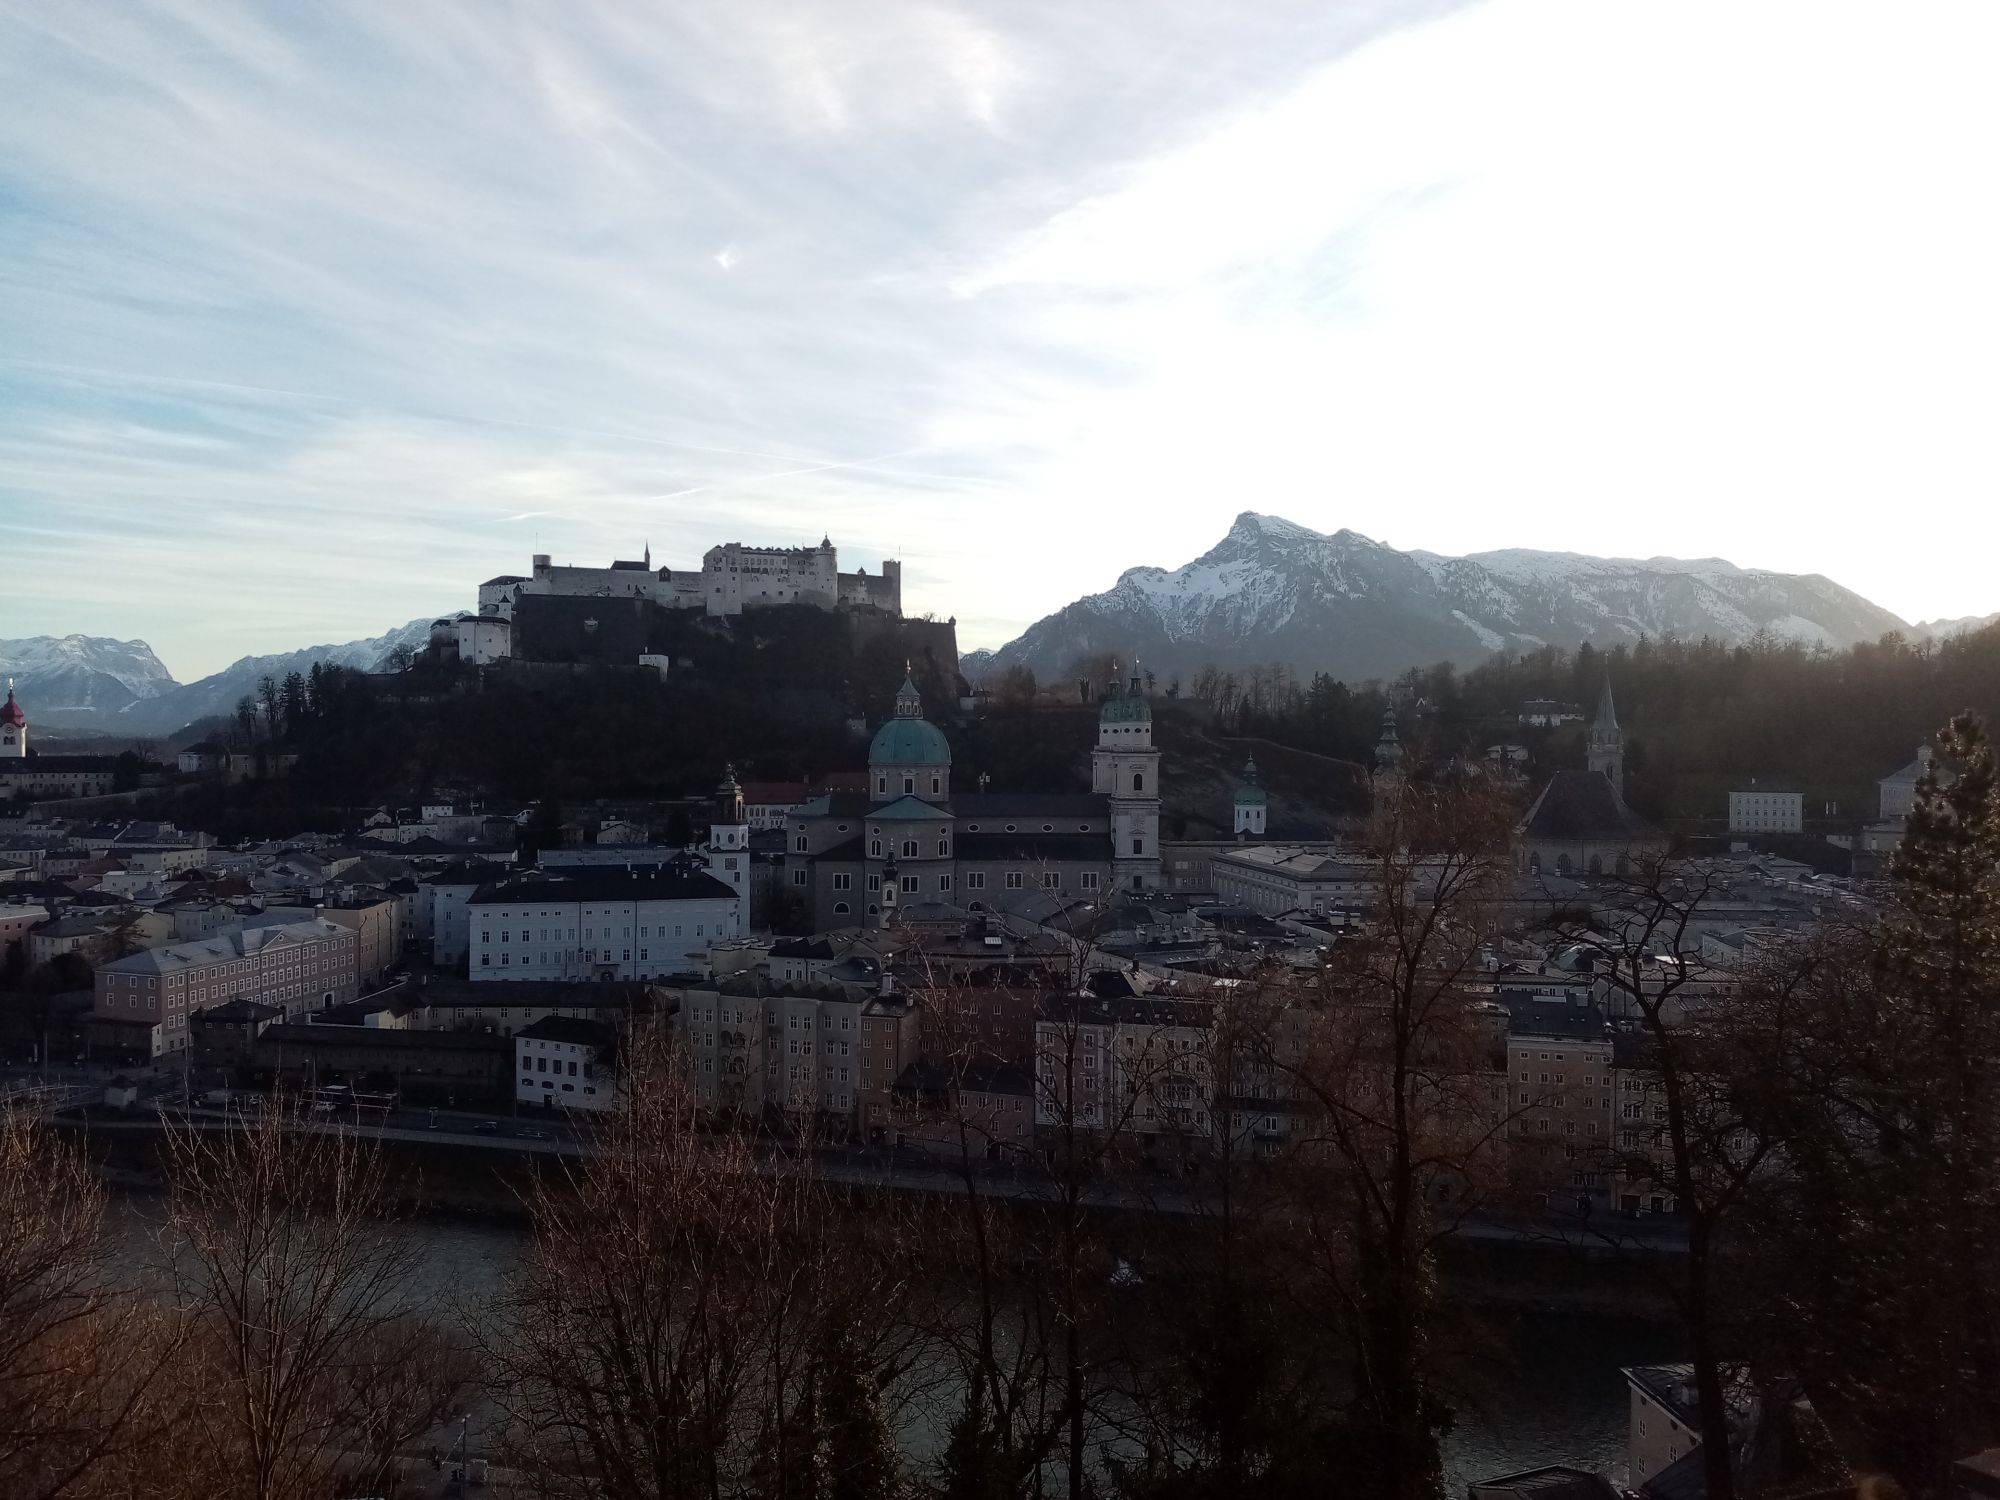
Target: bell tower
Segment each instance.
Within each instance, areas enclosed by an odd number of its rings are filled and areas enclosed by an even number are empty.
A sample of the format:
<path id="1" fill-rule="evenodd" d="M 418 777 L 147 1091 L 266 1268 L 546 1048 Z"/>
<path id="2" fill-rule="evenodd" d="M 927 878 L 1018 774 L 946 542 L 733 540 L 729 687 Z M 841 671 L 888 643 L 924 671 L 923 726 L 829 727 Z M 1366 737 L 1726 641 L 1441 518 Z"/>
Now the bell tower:
<path id="1" fill-rule="evenodd" d="M 1587 751 L 1587 766 L 1590 771 L 1602 771 L 1610 781 L 1615 791 L 1622 797 L 1622 731 L 1617 721 L 1610 682 L 1606 675 L 1596 716 L 1588 732 Z"/>
<path id="2" fill-rule="evenodd" d="M 733 890 L 736 898 L 734 936 L 745 936 L 749 931 L 749 832 L 745 816 L 743 794 L 730 766 L 726 766 L 724 776 L 716 791 L 716 807 L 711 819 L 709 839 L 703 855 L 708 874 Z"/>
<path id="3" fill-rule="evenodd" d="M 1152 713 L 1136 663 L 1128 687 L 1114 683 L 1101 708 L 1099 742 L 1093 753 L 1093 792 L 1109 798 L 1112 841 L 1112 886 L 1120 891 L 1161 889 L 1159 754 L 1152 741 Z"/>
<path id="4" fill-rule="evenodd" d="M 13 680 L 9 678 L 4 706 L 0 704 L 0 759 L 12 759 L 25 758 L 27 754 L 27 733 L 25 716 L 16 700 Z"/>

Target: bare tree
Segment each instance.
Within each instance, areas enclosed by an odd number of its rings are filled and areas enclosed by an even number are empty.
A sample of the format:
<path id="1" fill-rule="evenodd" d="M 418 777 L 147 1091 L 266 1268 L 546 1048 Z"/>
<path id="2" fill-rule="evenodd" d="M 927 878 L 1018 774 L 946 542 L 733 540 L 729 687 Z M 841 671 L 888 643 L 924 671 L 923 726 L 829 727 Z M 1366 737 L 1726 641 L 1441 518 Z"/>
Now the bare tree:
<path id="1" fill-rule="evenodd" d="M 556 1494 L 574 1476 L 588 1476 L 600 1494 L 627 1500 L 733 1495 L 830 1497 L 885 1494 L 896 1484 L 896 1463 L 876 1399 L 897 1368 L 898 1289 L 872 1255 L 865 1228 L 807 1169 L 767 1171 L 742 1137 L 698 1133 L 692 1092 L 669 1038 L 637 1037 L 627 1062 L 625 1104 L 589 1162 L 531 1191 L 535 1241 L 484 1338 L 516 1434 L 516 1462 Z"/>
<path id="2" fill-rule="evenodd" d="M 55 1141 L 26 1114 L 0 1114 L 0 1493 L 26 1500 L 117 1493 L 125 1461 L 143 1436 L 142 1407 L 169 1346 L 131 1287 L 120 1289 L 109 1265 L 102 1190 L 82 1154 Z"/>
<path id="3" fill-rule="evenodd" d="M 343 1133 L 318 1129 L 275 1101 L 257 1119 L 233 1131 L 184 1126 L 168 1133 L 170 1277 L 184 1321 L 186 1378 L 169 1417 L 169 1448 L 186 1489 L 163 1488 L 161 1493 L 285 1500 L 325 1495 L 339 1474 L 384 1489 L 393 1456 L 433 1430 L 454 1409 L 467 1385 L 469 1366 L 445 1324 L 431 1314 L 417 1242 L 398 1229 L 394 1195 L 379 1151 Z"/>
<path id="4" fill-rule="evenodd" d="M 1352 1373 L 1353 1397 L 1346 1431 L 1353 1492 L 1400 1499 L 1435 1494 L 1440 1483 L 1438 1437 L 1451 1421 L 1437 1354 L 1436 1254 L 1440 1239 L 1483 1198 L 1494 1178 L 1506 1115 L 1494 1105 L 1493 1022 L 1482 1010 L 1480 953 L 1506 873 L 1510 808 L 1477 785 L 1411 786 L 1379 813 L 1368 843 L 1375 876 L 1372 913 L 1364 928 L 1338 945 L 1314 981 L 1298 993 L 1286 1016 L 1297 1032 L 1280 1045 L 1304 1113 L 1289 1161 L 1295 1173 L 1298 1259 L 1293 1282 L 1308 1312 L 1339 1332 Z"/>
<path id="5" fill-rule="evenodd" d="M 1699 942 L 1702 919 L 1718 894 L 1716 865 L 1642 852 L 1597 887 L 1590 909 L 1558 909 L 1546 923 L 1549 934 L 1586 952 L 1618 1019 L 1637 1030 L 1633 1069 L 1646 1078 L 1660 1121 L 1615 1121 L 1611 1163 L 1620 1179 L 1642 1187 L 1656 1184 L 1671 1193 L 1687 1233 L 1687 1252 L 1667 1286 L 1690 1343 L 1708 1495 L 1728 1500 L 1737 1492 L 1728 1408 L 1727 1316 L 1721 1304 L 1728 1224 L 1768 1158 L 1771 1143 L 1743 1110 L 1742 1075 L 1732 1084 L 1728 1016 L 1713 1012 L 1705 992 Z M 1781 992 L 1789 982 L 1774 954 L 1767 980 Z"/>

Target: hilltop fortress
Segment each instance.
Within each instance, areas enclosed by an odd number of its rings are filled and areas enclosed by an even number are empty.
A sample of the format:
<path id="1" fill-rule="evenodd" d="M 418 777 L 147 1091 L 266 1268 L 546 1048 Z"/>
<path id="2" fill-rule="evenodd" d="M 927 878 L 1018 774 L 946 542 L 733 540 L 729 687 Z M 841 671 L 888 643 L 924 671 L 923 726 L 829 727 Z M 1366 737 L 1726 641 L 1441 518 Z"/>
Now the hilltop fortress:
<path id="1" fill-rule="evenodd" d="M 512 620 L 517 599 L 533 595 L 643 599 L 669 609 L 702 610 L 713 616 L 731 616 L 770 605 L 801 604 L 828 609 L 851 607 L 871 609 L 901 617 L 901 563 L 886 559 L 877 576 L 863 568 L 850 573 L 839 572 L 836 549 L 828 536 L 815 548 L 754 547 L 733 542 L 709 548 L 698 571 L 652 567 L 649 547 L 641 561 L 618 560 L 603 568 L 553 565 L 549 554 L 534 555 L 531 576 L 501 575 L 479 586 L 479 617 Z"/>

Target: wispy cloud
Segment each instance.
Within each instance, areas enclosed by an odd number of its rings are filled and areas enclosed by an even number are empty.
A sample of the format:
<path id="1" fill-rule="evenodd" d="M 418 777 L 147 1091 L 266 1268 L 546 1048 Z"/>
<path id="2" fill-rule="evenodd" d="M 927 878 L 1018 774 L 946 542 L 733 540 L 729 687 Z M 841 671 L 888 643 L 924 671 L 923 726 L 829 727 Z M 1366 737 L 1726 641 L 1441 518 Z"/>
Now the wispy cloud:
<path id="1" fill-rule="evenodd" d="M 1988 6 L 1921 0 L 1895 10 L 1798 0 L 1750 8 L 1715 0 L 1220 5 L 1164 0 L 1145 14 L 1041 0 L 995 9 L 921 0 L 491 7 L 473 0 L 290 9 L 232 0 L 54 7 L 0 0 L 10 43 L 0 64 L 0 328 L 0 635 L 76 630 L 147 638 L 185 675 L 246 651 L 360 634 L 454 603 L 535 548 L 580 559 L 625 555 L 644 537 L 671 563 L 727 538 L 811 541 L 829 527 L 850 563 L 903 555 L 913 605 L 959 615 L 968 644 L 991 642 L 1133 563 L 1183 561 L 1247 505 L 1447 552 L 1504 544 L 1707 554 L 1829 573 L 1909 614 L 1992 609 L 1989 545 L 1939 550 L 1833 517 L 1882 509 L 1959 516 L 1991 544 L 2000 225 L 1983 183 L 2000 104 L 1986 81 L 2000 46 Z"/>

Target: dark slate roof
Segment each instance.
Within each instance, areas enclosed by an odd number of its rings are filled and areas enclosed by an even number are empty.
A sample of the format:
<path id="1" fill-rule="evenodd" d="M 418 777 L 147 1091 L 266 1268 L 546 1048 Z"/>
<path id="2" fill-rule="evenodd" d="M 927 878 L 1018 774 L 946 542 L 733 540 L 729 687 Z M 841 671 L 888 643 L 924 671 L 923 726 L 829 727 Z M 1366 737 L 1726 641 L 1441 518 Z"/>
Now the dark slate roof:
<path id="1" fill-rule="evenodd" d="M 517 1006 L 586 1007 L 611 1010 L 630 1008 L 647 987 L 635 982 L 608 983 L 582 980 L 470 980 L 436 978 L 407 992 L 412 1004 L 434 1006 Z"/>
<path id="2" fill-rule="evenodd" d="M 603 1022 L 579 1018 L 548 1016 L 514 1034 L 517 1039 L 542 1040 L 587 1046 L 602 1050 L 608 1049 L 615 1044 L 615 1031 Z"/>
<path id="3" fill-rule="evenodd" d="M 1603 772 L 1565 769 L 1557 772 L 1530 810 L 1522 826 L 1523 836 L 1532 841 L 1613 841 L 1621 839 L 1636 841 L 1652 836 L 1653 830 L 1633 812 Z"/>
<path id="4" fill-rule="evenodd" d="M 707 873 L 677 874 L 652 866 L 630 873 L 621 868 L 571 867 L 558 874 L 525 876 L 482 887 L 470 900 L 475 905 L 540 901 L 585 902 L 694 900 L 723 898 L 734 899 L 739 893 Z"/>
<path id="5" fill-rule="evenodd" d="M 770 950 L 770 957 L 787 957 L 830 960 L 837 956 L 829 940 L 822 936 L 785 939 L 775 943 Z"/>
<path id="6" fill-rule="evenodd" d="M 343 1025 L 318 1025 L 302 1022 L 277 1022 L 265 1027 L 258 1040 L 272 1046 L 357 1046 L 384 1050 L 486 1052 L 512 1052 L 511 1039 L 473 1032 L 442 1031 Z"/>
<path id="7" fill-rule="evenodd" d="M 1500 1477 L 1476 1482 L 1472 1487 L 1473 1492 L 1484 1494 L 1504 1493 L 1512 1500 L 1616 1500 L 1618 1492 L 1604 1476 L 1565 1465 L 1551 1465 Z"/>
<path id="8" fill-rule="evenodd" d="M 283 1014 L 281 1009 L 240 997 L 229 1001 L 199 1009 L 192 1013 L 190 1020 L 199 1023 L 236 1023 L 271 1020 Z"/>
<path id="9" fill-rule="evenodd" d="M 833 862 L 861 862 L 865 857 L 863 836 L 857 834 L 851 838 L 830 847 L 818 854 L 810 857 L 818 861 Z"/>
<path id="10" fill-rule="evenodd" d="M 19 772 L 64 773 L 111 773 L 116 767 L 116 757 L 107 755 L 49 755 L 36 752 L 23 759 L 16 759 L 0 764 L 0 770 Z"/>
<path id="11" fill-rule="evenodd" d="M 955 853 L 960 862 L 1012 860 L 1093 861 L 1108 862 L 1113 855 L 1109 833 L 1069 834 L 960 832 Z"/>
<path id="12" fill-rule="evenodd" d="M 506 879 L 515 872 L 514 867 L 491 862 L 461 861 L 424 878 L 423 883 L 433 885 L 482 886 Z"/>
<path id="13" fill-rule="evenodd" d="M 1097 794 L 989 793 L 953 794 L 950 806 L 959 818 L 997 817 L 1108 817 L 1109 797 Z"/>

